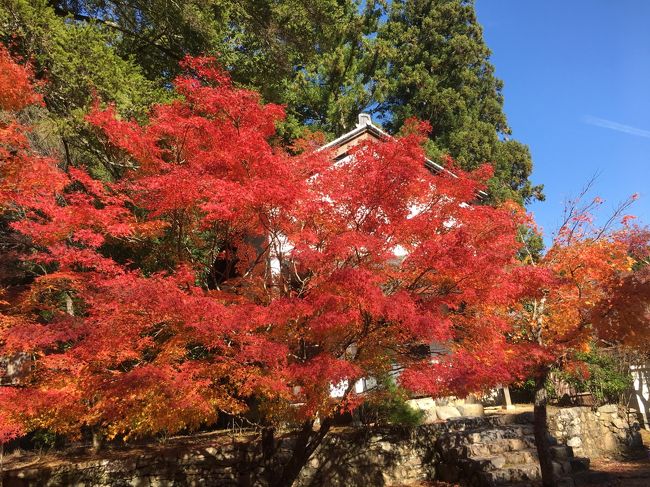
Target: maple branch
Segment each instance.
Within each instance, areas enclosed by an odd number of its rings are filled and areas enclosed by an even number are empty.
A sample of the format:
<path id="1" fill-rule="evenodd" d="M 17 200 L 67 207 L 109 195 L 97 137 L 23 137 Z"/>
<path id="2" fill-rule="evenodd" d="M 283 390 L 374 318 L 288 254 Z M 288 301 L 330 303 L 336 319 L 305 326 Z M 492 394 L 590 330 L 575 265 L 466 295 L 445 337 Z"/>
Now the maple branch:
<path id="1" fill-rule="evenodd" d="M 556 233 L 558 237 L 566 227 L 567 229 L 570 222 L 574 219 L 574 223 L 569 234 L 568 242 L 572 240 L 573 234 L 578 224 L 575 220 L 577 216 L 587 213 L 597 204 L 597 200 L 593 200 L 588 204 L 582 208 L 579 208 L 579 204 L 593 187 L 598 176 L 597 172 L 589 179 L 576 198 L 565 201 L 565 206 L 563 212 L 563 221 Z"/>
<path id="2" fill-rule="evenodd" d="M 430 268 L 425 268 L 414 280 L 408 287 L 407 285 L 407 289 L 412 290 L 414 290 L 416 286 L 420 279 L 422 279 L 425 275 L 434 270 L 435 269 L 428 267 Z"/>
<path id="3" fill-rule="evenodd" d="M 636 200 L 636 196 L 632 196 L 627 199 L 619 204 L 612 213 L 609 218 L 601 228 L 599 232 L 596 236 L 594 240 L 598 240 L 606 234 L 611 227 L 623 214 Z"/>

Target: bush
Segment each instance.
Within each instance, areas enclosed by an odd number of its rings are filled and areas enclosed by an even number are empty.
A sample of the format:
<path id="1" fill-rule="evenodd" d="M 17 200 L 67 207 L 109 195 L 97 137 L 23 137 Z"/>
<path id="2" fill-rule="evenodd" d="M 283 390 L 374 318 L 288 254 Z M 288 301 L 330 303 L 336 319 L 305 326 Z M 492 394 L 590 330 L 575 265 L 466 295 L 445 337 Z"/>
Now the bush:
<path id="1" fill-rule="evenodd" d="M 422 423 L 425 413 L 421 410 L 413 407 L 408 404 L 408 393 L 397 385 L 392 377 L 386 377 L 378 381 L 377 389 L 361 408 L 361 417 L 363 422 L 368 423 L 373 422 L 381 424 L 394 424 L 408 426 L 415 426 Z"/>
<path id="2" fill-rule="evenodd" d="M 612 353 L 592 345 L 588 352 L 579 352 L 574 355 L 573 360 L 562 367 L 556 367 L 552 369 L 545 385 L 549 398 L 562 402 L 566 400 L 571 404 L 577 399 L 570 394 L 590 393 L 597 404 L 618 403 L 634 384 L 629 368 L 629 361 L 621 359 Z M 530 378 L 511 386 L 511 396 L 514 402 L 533 402 L 535 390 L 535 378 Z M 567 385 L 571 392 L 566 397 Z"/>
<path id="3" fill-rule="evenodd" d="M 575 357 L 579 366 L 563 369 L 556 372 L 556 377 L 568 383 L 577 392 L 590 392 L 599 404 L 619 402 L 621 398 L 629 389 L 632 385 L 632 378 L 627 366 L 618 361 L 615 356 L 593 346 L 588 352 L 578 352 Z"/>

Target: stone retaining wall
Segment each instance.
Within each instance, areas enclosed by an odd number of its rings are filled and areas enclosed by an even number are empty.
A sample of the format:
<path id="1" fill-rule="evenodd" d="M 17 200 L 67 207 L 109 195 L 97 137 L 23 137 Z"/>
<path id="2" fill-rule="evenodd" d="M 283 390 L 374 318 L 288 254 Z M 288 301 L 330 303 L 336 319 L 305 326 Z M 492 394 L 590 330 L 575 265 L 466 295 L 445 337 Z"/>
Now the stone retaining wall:
<path id="1" fill-rule="evenodd" d="M 273 475 L 291 456 L 295 443 L 295 437 L 287 435 L 278 439 L 271 458 L 264 457 L 259 435 L 231 437 L 224 435 L 212 434 L 193 442 L 172 439 L 165 445 L 102 452 L 99 457 L 69 455 L 59 461 L 38 462 L 32 465 L 13 465 L 10 459 L 6 462 L 0 485 L 5 487 L 68 486 L 82 487 L 123 486 L 153 487 L 164 486 L 268 486 Z M 455 427 L 446 423 L 437 423 L 413 428 L 390 427 L 372 428 L 339 428 L 329 433 L 300 474 L 296 486 L 355 486 L 407 484 L 435 477 L 435 448 L 436 438 Z"/>
<path id="2" fill-rule="evenodd" d="M 548 424 L 550 433 L 560 444 L 572 447 L 576 456 L 587 457 L 594 459 L 604 456 L 619 457 L 638 451 L 642 444 L 640 433 L 640 426 L 636 418 L 636 410 L 627 410 L 616 405 L 604 405 L 594 410 L 589 407 L 579 407 L 563 408 L 549 416 Z"/>
<path id="3" fill-rule="evenodd" d="M 232 436 L 214 433 L 169 440 L 166 444 L 155 444 L 105 451 L 97 456 L 81 453 L 43 459 L 7 459 L 1 485 L 6 487 L 59 486 L 136 486 L 140 487 L 205 485 L 267 487 L 273 477 L 290 458 L 297 440 L 291 433 L 276 439 L 274 445 L 263 447 L 259 434 Z M 472 418 L 459 418 L 412 428 L 394 427 L 380 427 L 336 428 L 327 435 L 300 473 L 295 487 L 346 486 L 375 486 L 406 485 L 439 478 L 445 469 L 456 468 L 459 480 L 463 477 L 463 466 L 458 462 L 459 454 L 450 455 L 445 438 L 454 438 L 456 443 L 467 437 L 469 443 L 512 423 L 531 423 L 531 413 L 519 415 L 500 415 Z M 635 445 L 635 440 L 614 408 L 601 408 L 597 413 L 585 408 L 568 408 L 551 415 L 549 423 L 551 433 L 560 443 L 573 447 L 576 455 L 596 457 L 605 454 L 618 454 Z"/>

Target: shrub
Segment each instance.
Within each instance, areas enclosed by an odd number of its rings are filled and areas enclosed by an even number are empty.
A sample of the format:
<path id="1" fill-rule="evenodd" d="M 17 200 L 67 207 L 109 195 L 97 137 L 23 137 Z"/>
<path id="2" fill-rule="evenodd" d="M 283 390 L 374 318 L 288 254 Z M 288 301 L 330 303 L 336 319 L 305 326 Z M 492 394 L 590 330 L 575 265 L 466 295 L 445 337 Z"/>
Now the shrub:
<path id="1" fill-rule="evenodd" d="M 632 378 L 627 365 L 618 361 L 614 355 L 596 347 L 592 347 L 588 352 L 578 352 L 575 358 L 581 366 L 566 368 L 556 372 L 556 377 L 566 382 L 577 392 L 590 392 L 599 404 L 619 402 L 622 396 L 632 385 Z"/>
<path id="2" fill-rule="evenodd" d="M 369 422 L 393 424 L 408 426 L 415 426 L 421 424 L 424 416 L 424 412 L 409 405 L 407 392 L 396 384 L 393 378 L 389 376 L 378 381 L 377 390 L 364 404 L 361 411 L 362 421 L 369 423 Z"/>

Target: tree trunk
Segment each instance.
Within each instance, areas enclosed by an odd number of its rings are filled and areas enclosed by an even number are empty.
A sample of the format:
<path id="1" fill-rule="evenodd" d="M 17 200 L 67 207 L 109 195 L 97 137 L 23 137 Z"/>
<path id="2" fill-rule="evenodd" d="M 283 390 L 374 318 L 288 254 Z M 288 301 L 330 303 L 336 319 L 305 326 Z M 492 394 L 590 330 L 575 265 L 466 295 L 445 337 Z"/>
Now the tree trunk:
<path id="1" fill-rule="evenodd" d="M 291 487 L 299 475 L 302 469 L 309 459 L 312 454 L 321 443 L 331 426 L 331 420 L 328 417 L 321 422 L 320 430 L 316 431 L 313 429 L 314 424 L 313 420 L 306 421 L 299 433 L 296 443 L 294 447 L 292 456 L 288 463 L 282 468 L 281 472 L 272 482 L 272 487 Z"/>
<path id="2" fill-rule="evenodd" d="M 547 422 L 547 393 L 545 387 L 547 376 L 546 370 L 541 376 L 536 379 L 536 383 L 534 403 L 534 431 L 535 441 L 541 468 L 542 482 L 542 487 L 556 487 L 556 481 L 554 477 L 553 466 L 548 435 Z"/>
<path id="3" fill-rule="evenodd" d="M 263 463 L 266 479 L 270 486 L 274 481 L 275 475 L 277 475 L 275 459 L 276 450 L 277 448 L 275 438 L 275 428 L 271 427 L 263 427 L 261 434 L 261 444 Z"/>
<path id="4" fill-rule="evenodd" d="M 92 452 L 97 453 L 101 451 L 104 445 L 104 436 L 102 432 L 97 427 L 93 427 L 92 432 Z"/>

